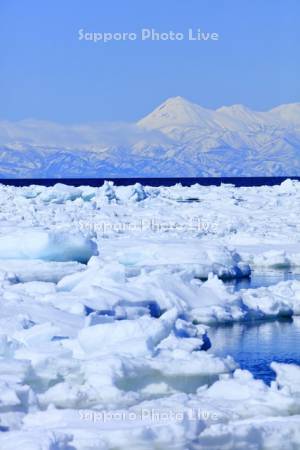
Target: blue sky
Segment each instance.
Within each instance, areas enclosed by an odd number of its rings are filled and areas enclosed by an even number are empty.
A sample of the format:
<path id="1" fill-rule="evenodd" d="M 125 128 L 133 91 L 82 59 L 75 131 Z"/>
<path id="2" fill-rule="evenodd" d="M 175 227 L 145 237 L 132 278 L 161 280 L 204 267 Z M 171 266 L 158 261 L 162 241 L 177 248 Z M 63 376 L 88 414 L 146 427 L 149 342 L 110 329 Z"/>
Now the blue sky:
<path id="1" fill-rule="evenodd" d="M 0 119 L 16 120 L 30 118 L 58 121 L 64 123 L 106 121 L 132 121 L 142 117 L 168 97 L 180 95 L 203 106 L 211 108 L 238 103 L 260 110 L 268 109 L 279 104 L 300 101 L 300 85 L 299 81 L 300 63 L 299 49 L 300 35 L 300 2 L 295 0 L 88 0 L 0 0 Z M 78 41 L 78 29 L 113 32 L 126 31 L 138 32 L 142 27 L 152 27 L 160 31 L 172 30 L 184 32 L 189 28 L 200 28 L 205 31 L 215 31 L 221 35 L 218 42 L 124 42 L 96 43 Z"/>

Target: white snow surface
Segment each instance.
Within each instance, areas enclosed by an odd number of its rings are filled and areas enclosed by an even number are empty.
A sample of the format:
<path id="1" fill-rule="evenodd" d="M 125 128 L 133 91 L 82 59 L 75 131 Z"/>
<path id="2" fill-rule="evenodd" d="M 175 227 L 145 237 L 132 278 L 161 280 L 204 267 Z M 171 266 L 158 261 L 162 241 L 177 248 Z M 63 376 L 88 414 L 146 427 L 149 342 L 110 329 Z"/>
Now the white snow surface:
<path id="1" fill-rule="evenodd" d="M 277 377 L 270 387 L 255 378 L 247 371 L 239 369 L 231 357 L 221 358 L 205 351 L 209 345 L 207 329 L 212 324 L 300 315 L 300 282 L 290 280 L 271 286 L 234 292 L 223 280 L 249 276 L 252 270 L 298 266 L 300 262 L 299 213 L 300 207 L 300 183 L 288 180 L 279 186 L 254 188 L 182 186 L 156 188 L 138 185 L 116 187 L 110 182 L 99 188 L 85 187 L 75 188 L 59 184 L 50 188 L 34 186 L 19 188 L 0 185 L 0 448 L 6 450 L 21 448 L 25 450 L 172 449 L 296 449 L 300 447 L 300 366 L 271 363 Z"/>

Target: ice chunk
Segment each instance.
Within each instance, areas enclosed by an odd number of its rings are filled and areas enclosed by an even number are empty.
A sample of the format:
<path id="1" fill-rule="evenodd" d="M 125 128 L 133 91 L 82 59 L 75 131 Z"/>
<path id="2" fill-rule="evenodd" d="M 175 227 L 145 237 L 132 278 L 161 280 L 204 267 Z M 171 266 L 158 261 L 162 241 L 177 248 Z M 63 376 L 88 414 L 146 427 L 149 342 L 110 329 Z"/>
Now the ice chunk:
<path id="1" fill-rule="evenodd" d="M 73 448 L 68 445 L 72 440 L 72 435 L 63 434 L 52 431 L 51 432 L 39 431 L 29 430 L 31 431 L 14 431 L 7 433 L 1 433 L 0 438 L 0 446 L 2 449 L 9 450 L 23 449 L 26 450 L 66 450 L 69 448 Z"/>
<path id="2" fill-rule="evenodd" d="M 64 203 L 69 200 L 74 200 L 81 197 L 82 193 L 81 189 L 76 187 L 65 185 L 57 182 L 54 186 L 42 191 L 38 198 L 42 201 L 46 203 Z"/>
<path id="3" fill-rule="evenodd" d="M 122 186 L 117 188 L 117 195 L 120 200 L 125 203 L 130 202 L 139 202 L 145 200 L 147 197 L 147 195 L 144 188 L 140 183 L 136 183 L 135 185 L 129 186 Z"/>
<path id="4" fill-rule="evenodd" d="M 85 328 L 79 332 L 78 340 L 82 348 L 87 352 L 106 354 L 109 353 L 123 353 L 131 355 L 147 354 L 151 354 L 160 341 L 169 335 L 177 317 L 177 310 L 170 310 L 158 319 L 153 319 L 149 317 L 142 317 L 137 320 L 125 320 L 108 323 L 104 323 Z"/>
<path id="5" fill-rule="evenodd" d="M 0 236 L 0 259 L 39 259 L 49 261 L 77 261 L 85 264 L 92 256 L 97 254 L 97 245 L 91 240 L 78 233 L 74 234 L 65 232 L 51 231 L 31 228 L 27 228 L 23 230 Z"/>
<path id="6" fill-rule="evenodd" d="M 171 272 L 176 272 L 184 270 L 199 278 L 206 279 L 211 272 L 225 279 L 246 277 L 250 275 L 250 268 L 248 264 L 244 263 L 238 253 L 223 246 L 204 243 L 197 239 L 185 239 L 184 241 L 175 238 L 163 239 L 154 238 L 150 239 L 140 238 L 138 243 L 128 239 L 120 239 L 115 242 L 103 242 L 102 248 L 103 256 L 106 257 L 113 252 L 114 259 L 129 269 L 142 268 L 149 270 L 161 267 L 167 268 Z"/>
<path id="7" fill-rule="evenodd" d="M 297 395 L 300 399 L 300 366 L 293 364 L 280 364 L 275 362 L 271 362 L 271 367 L 276 373 L 276 382 L 280 387 L 287 388 L 291 395 L 295 396 Z"/>
<path id="8" fill-rule="evenodd" d="M 11 259 L 10 260 L 4 259 L 3 260 L 0 255 L 0 270 L 10 273 L 15 275 L 17 281 L 22 282 L 40 281 L 45 282 L 51 282 L 56 283 L 66 276 L 82 271 L 86 266 L 75 261 L 58 262 L 54 261 L 44 261 L 40 259 L 35 260 L 31 259 L 30 264 L 24 264 L 24 261 Z"/>

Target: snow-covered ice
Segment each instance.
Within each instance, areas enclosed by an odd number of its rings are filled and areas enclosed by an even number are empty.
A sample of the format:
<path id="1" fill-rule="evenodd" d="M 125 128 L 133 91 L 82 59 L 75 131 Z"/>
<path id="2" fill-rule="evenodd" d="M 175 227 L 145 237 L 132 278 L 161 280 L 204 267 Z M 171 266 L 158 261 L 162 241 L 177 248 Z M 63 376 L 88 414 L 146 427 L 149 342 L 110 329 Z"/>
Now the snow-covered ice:
<path id="1" fill-rule="evenodd" d="M 50 188 L 35 186 L 18 188 L 0 185 L 0 293 L 1 297 L 0 334 L 0 448 L 32 450 L 151 449 L 155 448 L 172 449 L 287 449 L 300 447 L 300 369 L 297 365 L 272 363 L 277 379 L 269 386 L 239 367 L 230 357 L 222 358 L 206 351 L 210 346 L 207 330 L 213 324 L 291 317 L 300 314 L 300 281 L 285 281 L 272 286 L 234 291 L 224 280 L 251 276 L 251 270 L 300 266 L 300 183 L 288 180 L 279 186 L 269 187 L 236 188 L 232 185 L 183 187 L 117 186 L 109 182 L 98 188 L 84 186 L 77 188 L 58 184 Z"/>
<path id="2" fill-rule="evenodd" d="M 0 237 L 0 251 L 1 259 L 20 259 L 24 260 L 28 259 L 33 260 L 39 259 L 49 261 L 70 261 L 87 262 L 92 255 L 96 254 L 96 244 L 90 240 L 78 234 L 74 234 L 63 232 L 56 232 L 29 228 L 25 228 L 21 230 L 10 234 L 6 233 Z"/>

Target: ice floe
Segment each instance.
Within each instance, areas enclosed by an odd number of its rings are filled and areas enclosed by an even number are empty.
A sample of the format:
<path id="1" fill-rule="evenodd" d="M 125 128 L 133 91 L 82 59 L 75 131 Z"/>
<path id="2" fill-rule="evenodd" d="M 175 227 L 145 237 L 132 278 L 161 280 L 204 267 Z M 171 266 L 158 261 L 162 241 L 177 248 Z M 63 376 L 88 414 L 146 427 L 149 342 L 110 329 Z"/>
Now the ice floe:
<path id="1" fill-rule="evenodd" d="M 215 187 L 191 186 L 153 187 L 140 185 L 116 186 L 110 181 L 99 188 L 58 185 L 49 188 L 36 186 L 18 188 L 0 185 L 0 448 L 32 450 L 153 449 L 283 449 L 298 448 L 300 444 L 300 369 L 298 365 L 271 363 L 277 379 L 269 386 L 238 367 L 231 357 L 222 358 L 206 351 L 211 346 L 207 327 L 217 324 L 289 317 L 300 314 L 300 281 L 285 281 L 271 286 L 234 292 L 226 280 L 251 276 L 251 271 L 260 268 L 287 268 L 300 266 L 299 216 L 300 210 L 300 182 L 285 181 L 281 186 L 237 189 L 232 184 Z"/>
<path id="2" fill-rule="evenodd" d="M 39 259 L 47 261 L 76 261 L 85 263 L 89 260 L 91 256 L 97 254 L 97 247 L 94 242 L 79 234 L 75 234 L 63 232 L 57 232 L 35 229 L 25 229 L 16 231 L 11 234 L 7 234 L 0 236 L 0 259 L 19 259 L 23 260 L 30 259 Z"/>

